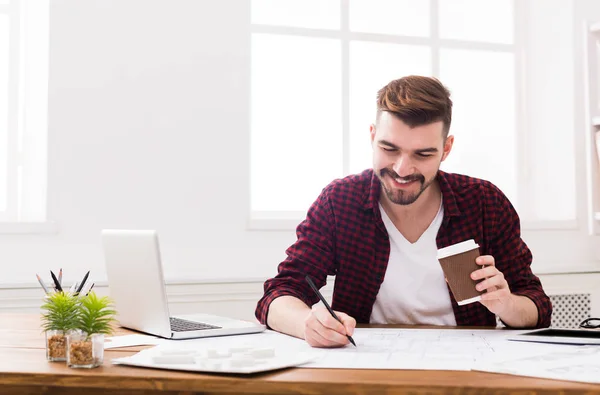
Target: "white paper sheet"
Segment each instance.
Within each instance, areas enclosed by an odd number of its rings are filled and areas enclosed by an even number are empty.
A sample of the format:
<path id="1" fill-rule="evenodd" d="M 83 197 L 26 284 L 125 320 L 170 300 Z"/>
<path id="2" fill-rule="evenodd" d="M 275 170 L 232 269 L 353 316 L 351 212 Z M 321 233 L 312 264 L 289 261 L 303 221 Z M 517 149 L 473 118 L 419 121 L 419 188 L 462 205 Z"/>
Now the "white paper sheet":
<path id="1" fill-rule="evenodd" d="M 167 340 L 148 335 L 136 334 L 131 335 L 126 335 L 109 337 L 105 338 L 104 349 L 111 349 L 115 348 L 124 347 L 146 345 L 157 345 L 165 342 Z"/>
<path id="2" fill-rule="evenodd" d="M 477 362 L 504 356 L 509 342 L 504 338 L 519 331 L 484 330 L 412 329 L 366 329 L 358 328 L 352 336 L 357 343 L 357 348 L 350 345 L 343 348 L 321 350 L 317 353 L 318 359 L 302 367 L 325 368 L 384 369 L 456 370 L 469 371 Z M 535 345 L 531 347 L 521 347 L 521 351 L 529 354 L 545 353 L 555 349 L 552 347 Z"/>
<path id="3" fill-rule="evenodd" d="M 563 352 L 573 352 L 575 346 L 551 344 L 515 342 L 506 339 L 524 331 L 496 330 L 403 329 L 374 329 L 358 328 L 353 335 L 358 347 L 348 345 L 342 348 L 326 349 L 310 347 L 304 340 L 299 339 L 268 330 L 262 333 L 236 336 L 228 336 L 187 340 L 166 340 L 153 349 L 152 353 L 161 353 L 180 350 L 201 353 L 210 348 L 216 349 L 246 347 L 269 347 L 284 355 L 310 355 L 312 360 L 299 366 L 305 368 L 391 369 L 448 370 L 461 370 L 466 371 L 485 366 L 489 367 L 504 361 L 512 361 L 517 354 L 520 358 L 538 358 Z M 144 362 L 144 366 L 153 365 L 146 359 L 139 357 L 130 361 Z M 151 367 L 170 369 L 170 367 L 156 366 Z"/>
<path id="4" fill-rule="evenodd" d="M 475 366 L 473 370 L 533 377 L 594 383 L 600 383 L 600 346 L 565 346 L 560 352 L 543 354 L 525 357 L 519 356 L 519 354 L 501 361 L 487 361 L 481 365 Z"/>

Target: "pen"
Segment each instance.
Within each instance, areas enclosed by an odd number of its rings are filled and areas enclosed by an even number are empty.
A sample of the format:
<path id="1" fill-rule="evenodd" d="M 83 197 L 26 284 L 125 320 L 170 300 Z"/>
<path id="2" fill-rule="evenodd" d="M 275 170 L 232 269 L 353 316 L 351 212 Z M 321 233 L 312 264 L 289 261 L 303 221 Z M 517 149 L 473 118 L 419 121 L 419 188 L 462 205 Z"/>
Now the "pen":
<path id="1" fill-rule="evenodd" d="M 332 316 L 339 322 L 343 324 L 341 320 L 339 318 L 331 308 L 325 299 L 319 291 L 310 277 L 311 276 L 305 275 L 305 279 L 327 309 Z M 346 336 L 351 343 L 356 347 L 356 343 L 350 335 L 346 335 Z"/>
<path id="2" fill-rule="evenodd" d="M 85 275 L 76 291 L 77 294 L 81 291 L 89 275 L 90 271 L 88 271 Z"/>
<path id="3" fill-rule="evenodd" d="M 63 270 L 64 269 L 60 268 L 58 277 L 58 281 L 61 286 L 62 286 L 62 280 Z"/>
<path id="4" fill-rule="evenodd" d="M 55 275 L 52 271 L 51 269 L 50 272 L 50 273 L 55 285 L 55 289 L 60 292 L 64 291 L 63 290 L 61 286 L 59 281 Z"/>
<path id="5" fill-rule="evenodd" d="M 88 290 L 87 290 L 85 294 L 86 296 L 90 293 L 88 292 L 91 292 L 95 284 L 96 283 L 92 283 Z"/>
<path id="6" fill-rule="evenodd" d="M 38 281 L 44 290 L 46 294 L 50 292 L 49 291 L 47 287 L 41 278 L 37 273 L 36 276 L 38 280 Z"/>

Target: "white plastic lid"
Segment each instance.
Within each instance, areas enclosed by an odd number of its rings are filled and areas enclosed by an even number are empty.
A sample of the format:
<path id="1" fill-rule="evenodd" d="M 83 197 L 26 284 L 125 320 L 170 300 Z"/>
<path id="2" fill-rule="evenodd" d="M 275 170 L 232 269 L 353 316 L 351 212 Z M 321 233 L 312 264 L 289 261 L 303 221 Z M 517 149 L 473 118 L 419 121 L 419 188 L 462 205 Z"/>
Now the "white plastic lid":
<path id="1" fill-rule="evenodd" d="M 437 258 L 438 260 L 449 256 L 458 254 L 478 248 L 480 246 L 472 239 L 439 249 L 437 253 Z"/>

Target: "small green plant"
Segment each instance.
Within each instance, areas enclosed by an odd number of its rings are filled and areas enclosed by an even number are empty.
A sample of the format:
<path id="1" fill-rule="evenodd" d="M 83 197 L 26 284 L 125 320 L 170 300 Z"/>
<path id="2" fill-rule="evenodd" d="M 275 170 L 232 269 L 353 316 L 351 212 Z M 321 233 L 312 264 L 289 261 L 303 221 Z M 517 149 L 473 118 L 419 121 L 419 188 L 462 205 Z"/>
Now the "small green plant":
<path id="1" fill-rule="evenodd" d="M 67 331 L 72 329 L 76 329 L 79 323 L 79 298 L 69 293 L 60 292 L 56 292 L 48 295 L 45 302 L 41 307 L 42 311 L 42 326 L 45 331 L 54 330 Z"/>
<path id="2" fill-rule="evenodd" d="M 98 297 L 93 291 L 79 298 L 79 307 L 76 322 L 76 328 L 86 333 L 88 338 L 94 334 L 112 334 L 112 324 L 115 320 L 116 311 L 114 310 L 112 301 L 107 297 Z"/>

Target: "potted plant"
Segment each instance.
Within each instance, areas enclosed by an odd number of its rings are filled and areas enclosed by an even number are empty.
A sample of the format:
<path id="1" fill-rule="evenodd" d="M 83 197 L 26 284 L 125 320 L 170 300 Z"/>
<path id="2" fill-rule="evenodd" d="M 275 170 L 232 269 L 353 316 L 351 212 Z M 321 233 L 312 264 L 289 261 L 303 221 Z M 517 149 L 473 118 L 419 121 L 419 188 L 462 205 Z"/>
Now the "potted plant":
<path id="1" fill-rule="evenodd" d="M 104 344 L 104 335 L 112 333 L 112 324 L 115 319 L 116 312 L 113 308 L 112 301 L 107 297 L 98 297 L 94 292 L 90 292 L 85 296 L 79 297 L 79 307 L 77 317 L 76 330 L 70 331 L 67 336 L 67 366 L 72 367 L 91 368 L 99 366 L 103 364 Z"/>
<path id="2" fill-rule="evenodd" d="M 57 292 L 46 295 L 45 302 L 41 307 L 42 311 L 42 327 L 45 331 L 46 339 L 46 356 L 49 361 L 66 361 L 66 335 L 68 331 L 76 328 L 78 324 L 79 304 L 78 298 L 70 293 L 60 292 Z"/>

